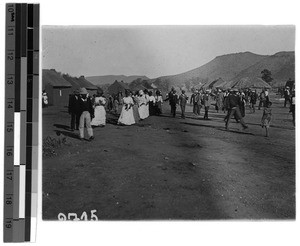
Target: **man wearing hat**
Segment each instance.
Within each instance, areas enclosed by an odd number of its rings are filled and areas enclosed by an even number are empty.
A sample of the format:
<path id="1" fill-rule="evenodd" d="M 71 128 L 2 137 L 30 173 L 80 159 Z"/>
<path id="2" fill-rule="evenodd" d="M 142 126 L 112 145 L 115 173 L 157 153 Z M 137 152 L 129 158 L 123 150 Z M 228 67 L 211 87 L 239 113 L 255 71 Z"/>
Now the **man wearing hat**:
<path id="1" fill-rule="evenodd" d="M 168 98 L 164 100 L 166 101 L 168 100 L 171 107 L 171 114 L 175 119 L 176 113 L 176 106 L 178 102 L 178 94 L 177 96 L 176 91 L 174 87 L 172 87 L 172 88 L 168 95 Z"/>
<path id="2" fill-rule="evenodd" d="M 205 90 L 205 92 L 203 96 L 203 105 L 205 110 L 204 119 L 204 120 L 208 120 L 208 114 L 209 108 L 211 104 L 211 101 L 210 90 L 206 89 L 208 90 Z"/>
<path id="3" fill-rule="evenodd" d="M 185 112 L 186 104 L 188 100 L 188 98 L 186 94 L 185 95 L 185 90 L 182 90 L 182 94 L 179 97 L 179 104 L 181 108 L 181 118 L 184 119 L 185 119 Z"/>
<path id="4" fill-rule="evenodd" d="M 69 99 L 68 112 L 71 116 L 71 122 L 70 127 L 71 131 L 78 130 L 79 130 L 79 122 L 81 114 L 79 107 L 79 91 L 78 89 L 74 91 L 73 94 L 70 94 Z"/>
<path id="5" fill-rule="evenodd" d="M 226 126 L 225 124 L 226 129 L 228 129 L 231 117 L 235 115 L 243 127 L 244 129 L 248 128 L 243 119 L 240 110 L 240 106 L 241 100 L 238 94 L 237 95 L 238 90 L 236 89 L 232 89 L 228 97 L 228 110 L 229 108 L 228 116 L 226 120 Z"/>
<path id="6" fill-rule="evenodd" d="M 193 106 L 193 113 L 196 115 L 200 115 L 201 105 L 201 97 L 200 93 L 198 89 L 196 89 L 194 93 L 192 95 L 190 100 L 190 104 L 194 105 Z"/>
<path id="7" fill-rule="evenodd" d="M 91 126 L 91 121 L 93 117 L 94 119 L 94 110 L 93 105 L 91 100 L 88 96 L 88 92 L 87 92 L 86 88 L 80 88 L 79 91 L 80 96 L 79 101 L 79 107 L 81 114 L 80 118 L 79 127 L 80 139 L 83 140 L 84 138 L 84 126 L 86 125 L 88 136 L 88 140 L 90 141 L 94 139 L 93 132 L 93 130 Z"/>

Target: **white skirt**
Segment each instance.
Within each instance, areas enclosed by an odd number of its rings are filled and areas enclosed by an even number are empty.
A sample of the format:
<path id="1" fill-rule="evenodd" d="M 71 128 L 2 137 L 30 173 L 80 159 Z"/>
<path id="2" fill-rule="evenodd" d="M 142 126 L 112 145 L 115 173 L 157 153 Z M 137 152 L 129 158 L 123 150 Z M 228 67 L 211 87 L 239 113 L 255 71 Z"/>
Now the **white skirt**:
<path id="1" fill-rule="evenodd" d="M 149 111 L 148 106 L 143 104 L 144 105 L 139 106 L 138 110 L 140 118 L 143 119 L 147 118 L 149 115 Z"/>
<path id="2" fill-rule="evenodd" d="M 128 110 L 125 109 L 125 104 L 122 108 L 122 110 L 120 116 L 118 120 L 118 123 L 126 125 L 131 125 L 136 123 L 134 117 L 133 113 L 133 109 L 132 107 Z"/>
<path id="3" fill-rule="evenodd" d="M 94 116 L 96 116 L 92 119 L 91 124 L 92 126 L 96 126 L 105 125 L 106 123 L 106 112 L 104 106 L 100 105 L 101 106 L 96 106 L 94 112 Z"/>

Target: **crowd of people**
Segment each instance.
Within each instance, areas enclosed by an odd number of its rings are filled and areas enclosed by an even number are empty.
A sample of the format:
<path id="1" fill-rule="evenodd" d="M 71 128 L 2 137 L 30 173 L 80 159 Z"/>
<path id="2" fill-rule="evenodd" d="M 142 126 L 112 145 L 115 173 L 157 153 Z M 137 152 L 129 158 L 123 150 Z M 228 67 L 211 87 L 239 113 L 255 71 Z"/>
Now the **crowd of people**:
<path id="1" fill-rule="evenodd" d="M 125 95 L 123 96 L 121 92 L 114 95 L 110 95 L 106 98 L 101 89 L 97 90 L 97 93 L 92 96 L 90 96 L 88 92 L 84 87 L 76 90 L 70 95 L 69 100 L 68 112 L 71 116 L 70 131 L 79 130 L 80 139 L 84 140 L 84 127 L 86 127 L 89 141 L 94 139 L 93 132 L 93 127 L 105 127 L 106 123 L 106 113 L 107 111 L 114 114 L 119 115 L 117 123 L 120 125 L 132 125 L 147 118 L 152 115 L 156 115 L 158 116 L 162 114 L 162 110 L 163 98 L 159 90 L 155 91 L 155 97 L 151 91 L 145 90 L 140 90 L 135 93 L 129 90 L 125 90 Z"/>
<path id="2" fill-rule="evenodd" d="M 186 118 L 185 112 L 188 102 L 193 108 L 193 113 L 195 117 L 200 117 L 201 109 L 204 108 L 203 120 L 209 120 L 209 109 L 214 106 L 217 113 L 224 112 L 225 129 L 229 129 L 230 121 L 233 118 L 242 125 L 243 129 L 247 129 L 248 127 L 244 120 L 246 109 L 248 106 L 250 113 L 255 113 L 256 107 L 258 110 L 263 109 L 261 124 L 266 130 L 266 136 L 269 136 L 269 129 L 272 116 L 271 103 L 268 90 L 264 88 L 259 94 L 256 90 L 247 89 L 239 90 L 234 88 L 225 90 L 217 89 L 195 89 L 189 99 L 184 90 L 178 95 L 174 87 L 167 93 L 164 100 L 160 90 L 153 92 L 146 89 L 133 92 L 129 90 L 125 90 L 125 96 L 120 92 L 114 95 L 109 95 L 105 97 L 101 88 L 91 97 L 85 88 L 81 88 L 70 95 L 68 111 L 71 116 L 71 131 L 79 130 L 80 139 L 84 139 L 84 128 L 87 127 L 88 140 L 94 140 L 93 127 L 105 127 L 106 123 L 106 113 L 107 111 L 118 116 L 117 124 L 126 126 L 135 124 L 149 117 L 154 115 L 158 116 L 162 114 L 162 106 L 164 102 L 168 101 L 171 109 L 170 113 L 172 117 L 176 117 L 177 104 L 180 106 L 182 120 Z M 293 123 L 295 126 L 295 89 L 291 90 L 286 86 L 287 95 L 284 102 L 284 108 L 289 104 L 293 119 Z"/>
<path id="3" fill-rule="evenodd" d="M 272 108 L 271 110 L 272 103 L 270 100 L 268 88 L 263 88 L 259 94 L 256 89 L 248 89 L 239 90 L 235 88 L 231 89 L 223 90 L 219 88 L 213 90 L 209 89 L 205 89 L 195 89 L 190 99 L 190 103 L 193 107 L 193 114 L 196 116 L 200 116 L 201 109 L 204 109 L 203 120 L 209 120 L 208 112 L 210 107 L 214 106 L 217 113 L 220 111 L 226 113 L 224 118 L 225 124 L 225 128 L 229 129 L 230 120 L 233 118 L 242 125 L 243 129 L 247 129 L 248 127 L 243 118 L 245 117 L 246 107 L 249 107 L 250 113 L 255 113 L 256 106 L 259 110 L 263 109 L 263 112 L 261 120 L 261 126 L 266 130 L 266 136 L 269 136 L 269 129 L 272 116 Z M 185 95 L 185 91 L 183 89 L 180 96 L 177 95 L 176 91 L 173 87 L 170 92 L 166 96 L 171 108 L 171 115 L 176 118 L 176 105 L 180 105 L 181 111 L 181 118 L 185 119 L 185 108 L 189 98 Z M 285 89 L 286 93 L 284 107 L 289 103 L 290 105 L 290 112 L 292 113 L 293 123 L 295 126 L 295 89 L 291 90 L 288 86 Z M 212 102 L 216 102 L 213 105 Z"/>

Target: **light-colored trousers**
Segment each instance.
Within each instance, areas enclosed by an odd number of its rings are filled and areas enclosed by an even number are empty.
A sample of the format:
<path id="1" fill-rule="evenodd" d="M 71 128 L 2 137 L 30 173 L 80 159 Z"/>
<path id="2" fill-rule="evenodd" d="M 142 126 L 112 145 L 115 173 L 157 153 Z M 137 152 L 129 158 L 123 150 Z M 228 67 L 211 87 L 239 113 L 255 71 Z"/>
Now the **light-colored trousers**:
<path id="1" fill-rule="evenodd" d="M 80 138 L 84 138 L 84 129 L 85 123 L 86 125 L 88 136 L 89 137 L 93 136 L 93 130 L 91 126 L 91 116 L 89 112 L 88 111 L 84 111 L 84 113 L 83 111 L 80 117 L 79 128 Z"/>

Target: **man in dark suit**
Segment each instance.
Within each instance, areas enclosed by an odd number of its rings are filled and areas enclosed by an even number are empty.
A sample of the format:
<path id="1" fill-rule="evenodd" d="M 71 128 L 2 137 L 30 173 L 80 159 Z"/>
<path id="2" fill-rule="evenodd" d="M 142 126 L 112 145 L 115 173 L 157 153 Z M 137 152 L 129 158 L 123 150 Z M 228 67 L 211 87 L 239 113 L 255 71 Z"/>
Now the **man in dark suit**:
<path id="1" fill-rule="evenodd" d="M 171 114 L 175 119 L 176 113 L 176 108 L 178 101 L 178 94 L 177 96 L 175 88 L 172 87 L 172 88 L 168 95 L 168 98 L 164 100 L 166 101 L 168 100 L 171 107 Z"/>
<path id="2" fill-rule="evenodd" d="M 241 102 L 241 98 L 240 97 L 237 93 L 238 91 L 237 89 L 233 89 L 229 95 L 227 99 L 229 112 L 228 111 L 228 116 L 226 120 L 226 126 L 225 124 L 226 129 L 228 129 L 230 121 L 230 120 L 232 117 L 232 116 L 236 115 L 237 120 L 239 120 L 239 121 L 243 127 L 243 129 L 247 129 L 248 127 L 245 123 L 242 117 L 240 109 Z"/>
<path id="3" fill-rule="evenodd" d="M 196 115 L 200 115 L 201 105 L 201 97 L 200 93 L 198 89 L 196 89 L 194 93 L 192 95 L 190 100 L 190 104 L 194 105 L 193 106 L 193 113 Z"/>
<path id="4" fill-rule="evenodd" d="M 78 130 L 79 130 L 79 123 L 81 112 L 80 113 L 79 102 L 79 91 L 77 90 L 75 90 L 69 97 L 68 113 L 71 115 L 71 131 Z"/>

